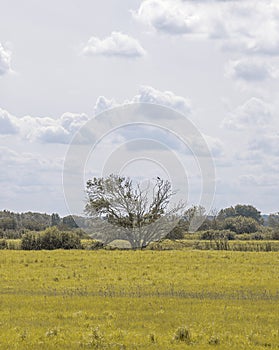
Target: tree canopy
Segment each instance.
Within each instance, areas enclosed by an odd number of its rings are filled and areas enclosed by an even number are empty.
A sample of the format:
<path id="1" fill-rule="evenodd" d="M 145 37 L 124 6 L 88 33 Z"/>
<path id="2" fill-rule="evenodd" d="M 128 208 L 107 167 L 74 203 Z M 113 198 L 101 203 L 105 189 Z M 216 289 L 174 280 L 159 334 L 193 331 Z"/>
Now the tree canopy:
<path id="1" fill-rule="evenodd" d="M 150 242 L 165 237 L 172 228 L 174 221 L 178 220 L 177 213 L 184 207 L 184 203 L 178 203 L 174 208 L 168 208 L 170 200 L 174 193 L 168 180 L 163 180 L 158 177 L 153 183 L 144 187 L 138 183 L 134 184 L 130 178 L 112 174 L 105 178 L 95 178 L 87 181 L 87 189 L 88 201 L 85 208 L 85 212 L 95 220 L 92 221 L 96 231 L 95 237 L 106 243 L 119 239 L 126 240 L 130 242 L 132 248 L 137 248 L 145 246 Z"/>

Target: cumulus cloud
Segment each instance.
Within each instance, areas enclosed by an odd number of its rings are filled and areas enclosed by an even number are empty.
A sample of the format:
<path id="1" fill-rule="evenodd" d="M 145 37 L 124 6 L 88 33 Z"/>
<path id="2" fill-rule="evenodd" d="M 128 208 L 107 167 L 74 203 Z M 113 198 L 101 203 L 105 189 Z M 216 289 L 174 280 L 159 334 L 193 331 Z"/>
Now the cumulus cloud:
<path id="1" fill-rule="evenodd" d="M 251 141 L 249 145 L 250 150 L 255 151 L 260 151 L 267 155 L 279 156 L 279 134 L 270 133 L 270 134 L 263 135 L 259 138 L 257 138 Z"/>
<path id="2" fill-rule="evenodd" d="M 187 115 L 191 115 L 191 105 L 189 100 L 181 96 L 176 95 L 170 91 L 161 91 L 149 86 L 142 86 L 140 89 L 139 94 L 135 96 L 132 100 L 132 102 L 141 103 L 151 103 L 160 105 L 168 107 L 183 113 Z"/>
<path id="3" fill-rule="evenodd" d="M 94 113 L 97 114 L 109 109 L 119 106 L 131 103 L 147 103 L 156 104 L 168 107 L 184 114 L 188 116 L 192 113 L 191 103 L 187 98 L 177 95 L 170 91 L 162 91 L 154 88 L 150 86 L 141 86 L 138 94 L 131 98 L 126 100 L 121 103 L 116 102 L 114 99 L 107 99 L 106 97 L 102 96 L 99 97 L 94 107 Z"/>
<path id="4" fill-rule="evenodd" d="M 270 64 L 265 61 L 255 58 L 247 57 L 249 58 L 243 58 L 238 60 L 230 61 L 227 66 L 226 71 L 226 76 L 232 78 L 243 80 L 247 82 L 258 82 L 278 77 L 278 71 Z"/>
<path id="5" fill-rule="evenodd" d="M 63 114 L 60 118 L 56 119 L 50 118 L 38 118 L 26 117 L 22 119 L 23 124 L 22 129 L 27 126 L 26 124 L 33 125 L 29 132 L 25 133 L 26 138 L 32 141 L 39 141 L 43 143 L 58 143 L 65 144 L 69 143 L 72 138 L 77 131 L 89 120 L 88 116 L 84 114 L 76 114 L 67 112 Z"/>
<path id="6" fill-rule="evenodd" d="M 98 38 L 93 36 L 88 40 L 87 44 L 83 47 L 82 54 L 87 55 L 100 55 L 109 57 L 114 56 L 130 58 L 134 58 L 141 57 L 145 55 L 145 51 L 138 41 L 128 35 L 124 34 L 120 32 L 112 32 L 110 36 L 103 39 Z"/>
<path id="7" fill-rule="evenodd" d="M 0 135 L 4 135 L 15 134 L 17 133 L 19 129 L 15 118 L 10 114 L 6 111 L 0 108 Z"/>
<path id="8" fill-rule="evenodd" d="M 107 98 L 103 96 L 99 96 L 97 100 L 93 110 L 94 114 L 94 115 L 98 115 L 100 113 L 104 111 L 115 107 L 118 105 L 114 99 L 107 99 Z"/>
<path id="9" fill-rule="evenodd" d="M 58 118 L 26 116 L 20 118 L 12 115 L 4 110 L 0 109 L 0 135 L 19 134 L 22 138 L 31 142 L 52 143 L 68 144 L 79 129 L 88 122 L 90 118 L 85 114 L 71 113 L 69 112 L 65 113 Z M 119 103 L 112 99 L 108 99 L 101 95 L 97 100 L 92 113 L 96 115 L 106 110 L 119 106 L 132 103 L 151 103 L 165 106 L 178 111 L 188 116 L 192 114 L 190 101 L 183 97 L 176 95 L 172 92 L 168 91 L 161 91 L 148 86 L 141 86 L 139 93 L 130 99 Z M 82 135 L 86 138 L 79 142 L 84 142 L 93 135 Z"/>
<path id="10" fill-rule="evenodd" d="M 203 136 L 206 142 L 213 157 L 220 157 L 224 155 L 224 146 L 223 142 L 219 139 L 218 138 L 203 134 Z"/>
<path id="11" fill-rule="evenodd" d="M 134 18 L 146 23 L 154 28 L 158 31 L 176 35 L 190 33 L 195 32 L 199 29 L 200 19 L 199 14 L 195 11 L 195 7 L 190 4 L 184 5 L 182 2 L 174 0 L 170 1 L 152 0 L 144 0 L 137 11 L 132 11 Z"/>
<path id="12" fill-rule="evenodd" d="M 3 45 L 0 42 L 0 76 L 5 74 L 11 71 L 11 53 L 9 50 L 5 49 Z"/>
<path id="13" fill-rule="evenodd" d="M 231 113 L 230 113 L 228 117 L 223 120 L 222 126 L 231 129 L 239 130 L 244 129 L 248 127 L 252 128 L 255 127 L 264 127 L 270 124 L 272 117 L 271 109 L 269 105 L 263 101 L 257 98 L 253 97 L 247 101 L 242 105 L 238 107 Z"/>
<path id="14" fill-rule="evenodd" d="M 223 48 L 254 54 L 279 55 L 279 26 L 278 22 L 279 14 L 279 5 L 277 1 L 273 0 L 254 1 L 250 0 L 242 1 L 193 1 L 171 0 L 143 0 L 136 11 L 132 11 L 133 17 L 159 32 L 175 35 L 193 35 L 221 40 Z"/>
<path id="15" fill-rule="evenodd" d="M 83 125 L 90 119 L 86 114 L 65 113 L 57 119 L 46 117 L 41 117 L 25 116 L 20 118 L 12 115 L 4 110 L 0 109 L 0 135 L 4 135 L 19 134 L 24 139 L 33 142 L 38 141 L 42 143 L 58 143 L 65 144 L 69 143 L 73 136 L 80 128 Z"/>

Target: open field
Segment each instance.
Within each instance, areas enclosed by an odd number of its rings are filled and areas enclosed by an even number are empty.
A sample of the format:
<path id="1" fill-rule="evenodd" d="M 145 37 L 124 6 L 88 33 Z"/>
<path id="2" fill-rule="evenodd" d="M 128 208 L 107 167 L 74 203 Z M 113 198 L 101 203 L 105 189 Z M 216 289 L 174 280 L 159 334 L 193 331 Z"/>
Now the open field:
<path id="1" fill-rule="evenodd" d="M 187 348 L 208 349 L 216 347 L 222 349 L 279 349 L 279 318 L 278 314 L 279 298 L 279 253 L 273 252 L 190 251 L 18 251 L 1 250 L 0 258 L 0 349 L 160 349 L 183 349 Z"/>

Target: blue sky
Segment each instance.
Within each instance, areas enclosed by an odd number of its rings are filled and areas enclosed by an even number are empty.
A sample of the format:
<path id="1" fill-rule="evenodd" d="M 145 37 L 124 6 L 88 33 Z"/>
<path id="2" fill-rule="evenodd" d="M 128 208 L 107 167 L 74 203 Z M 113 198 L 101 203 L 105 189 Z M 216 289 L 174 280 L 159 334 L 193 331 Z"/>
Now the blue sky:
<path id="1" fill-rule="evenodd" d="M 274 0 L 222 0 L 124 0 L 120 2 L 105 0 L 101 2 L 69 0 L 40 2 L 33 0 L 13 0 L 1 4 L 0 39 L 0 139 L 1 185 L 0 210 L 57 212 L 63 215 L 68 214 L 63 185 L 63 165 L 72 139 L 77 131 L 102 111 L 135 102 L 151 103 L 166 106 L 185 115 L 207 143 L 214 163 L 216 188 L 212 206 L 218 209 L 239 203 L 252 204 L 265 213 L 278 211 L 279 167 L 278 99 L 279 91 L 279 3 Z M 107 138 L 98 150 L 97 160 L 93 158 L 84 167 L 84 178 L 100 174 L 97 164 L 134 136 L 152 138 L 156 131 L 140 129 L 132 132 L 128 129 Z M 126 168 L 127 174 L 132 176 L 153 177 L 158 171 L 164 176 L 163 166 L 158 165 L 159 154 L 146 152 L 141 143 L 129 144 L 124 153 L 137 154 L 132 166 Z M 198 169 L 182 149 L 176 150 L 176 140 L 169 141 L 166 135 L 160 134 L 156 139 L 177 151 L 178 157 L 187 169 L 190 196 L 188 200 L 189 205 L 198 202 Z M 143 162 L 144 156 L 150 160 Z"/>

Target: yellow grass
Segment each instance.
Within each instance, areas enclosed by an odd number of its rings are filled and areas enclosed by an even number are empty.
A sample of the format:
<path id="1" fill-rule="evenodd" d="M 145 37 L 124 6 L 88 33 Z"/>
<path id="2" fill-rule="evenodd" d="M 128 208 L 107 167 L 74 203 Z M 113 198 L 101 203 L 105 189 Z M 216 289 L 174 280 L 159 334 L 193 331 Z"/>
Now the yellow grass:
<path id="1" fill-rule="evenodd" d="M 211 349 L 215 347 L 222 349 L 279 349 L 279 283 L 278 279 L 279 263 L 279 253 L 205 251 L 34 251 L 0 251 L 0 349 L 155 349 Z"/>

